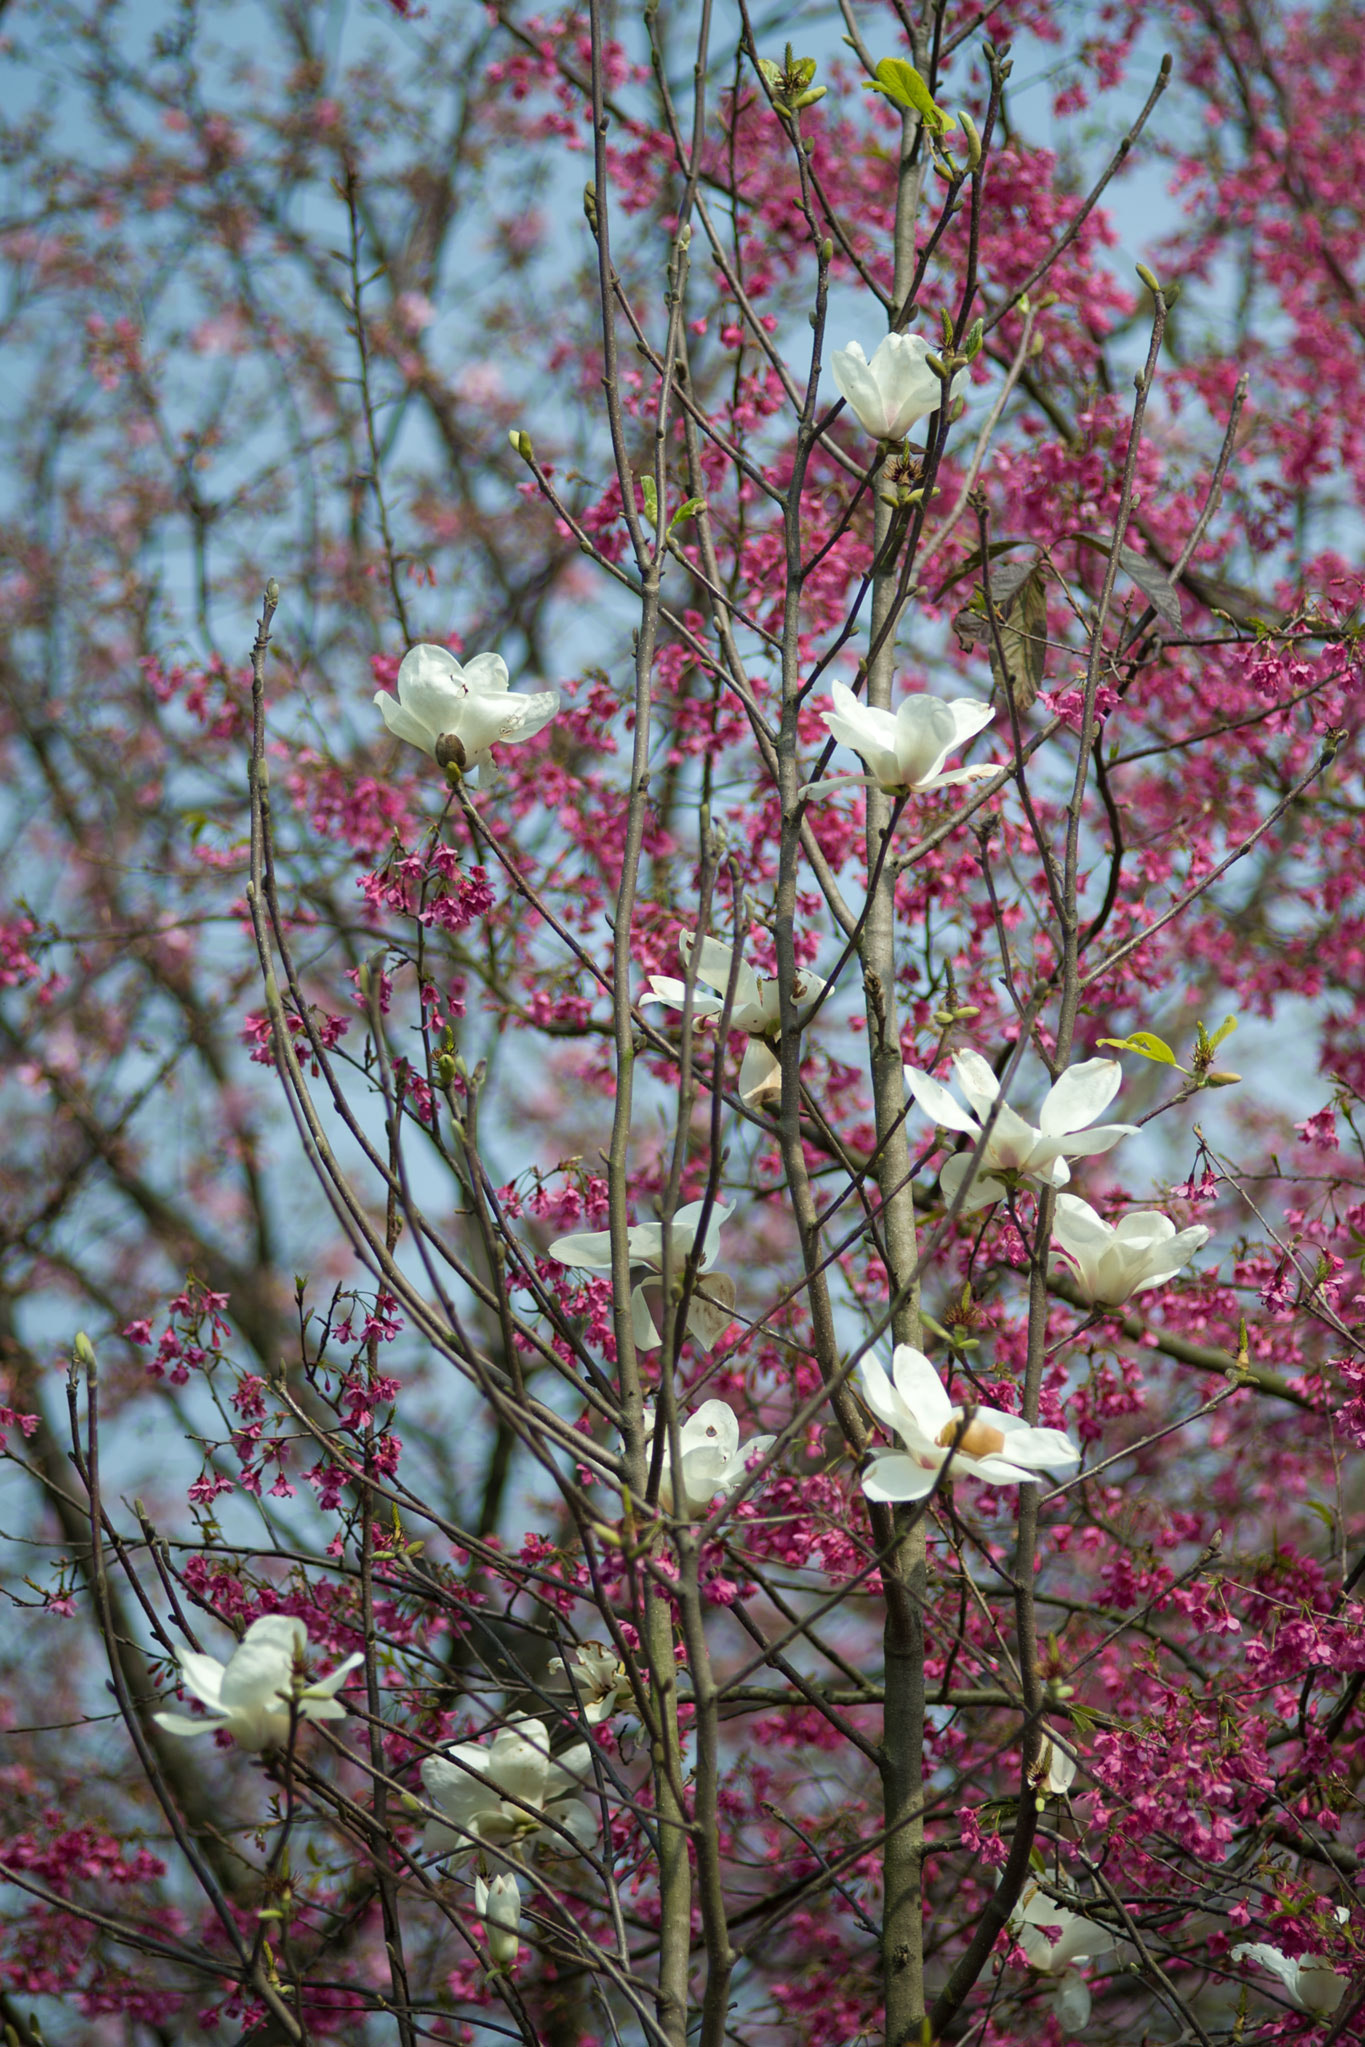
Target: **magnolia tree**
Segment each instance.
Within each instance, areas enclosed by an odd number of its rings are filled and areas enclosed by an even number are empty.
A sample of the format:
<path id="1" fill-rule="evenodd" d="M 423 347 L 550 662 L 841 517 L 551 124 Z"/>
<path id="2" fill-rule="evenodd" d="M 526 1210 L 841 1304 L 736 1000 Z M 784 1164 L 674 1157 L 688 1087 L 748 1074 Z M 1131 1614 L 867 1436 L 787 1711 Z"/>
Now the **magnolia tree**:
<path id="1" fill-rule="evenodd" d="M 744 0 L 676 6 L 336 8 L 17 9 L 7 18 L 4 804 L 0 1028 L 9 1057 L 0 1332 L 6 1493 L 0 2020 L 8 2043 L 792 2043 L 1360 2039 L 1365 1923 L 1354 1899 L 1365 1820 L 1365 1359 L 1359 579 L 1348 561 L 1365 510 L 1362 45 L 1341 12 L 1213 0 L 1075 15 L 1044 0 L 751 13 Z M 1112 205 L 1158 229 L 1119 261 Z"/>

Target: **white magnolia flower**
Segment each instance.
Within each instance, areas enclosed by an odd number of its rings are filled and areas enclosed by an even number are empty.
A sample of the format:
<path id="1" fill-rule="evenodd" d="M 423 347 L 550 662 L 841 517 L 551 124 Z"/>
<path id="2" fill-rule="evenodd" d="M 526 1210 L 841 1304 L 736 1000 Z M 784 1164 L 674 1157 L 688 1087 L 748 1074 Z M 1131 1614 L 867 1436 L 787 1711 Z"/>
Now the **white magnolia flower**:
<path id="1" fill-rule="evenodd" d="M 1023 1949 L 1031 1967 L 1041 1974 L 1053 1978 L 1055 1985 L 1046 2001 L 1053 2007 L 1064 2029 L 1074 2032 L 1083 2029 L 1090 2017 L 1091 1999 L 1088 1986 L 1073 1964 L 1092 1961 L 1110 1952 L 1115 1944 L 1114 1937 L 1105 1927 L 1054 1902 L 1035 1884 L 1027 1885 L 1010 1918 L 1010 1933 Z"/>
<path id="2" fill-rule="evenodd" d="M 714 1398 L 703 1403 L 689 1418 L 680 1421 L 679 1432 L 682 1464 L 681 1487 L 675 1488 L 669 1449 L 664 1450 L 659 1498 L 661 1509 L 694 1520 L 705 1520 L 718 1493 L 730 1500 L 745 1482 L 749 1465 L 769 1452 L 776 1439 L 771 1435 L 754 1436 L 741 1449 L 738 1421 L 726 1402 Z M 646 1447 L 646 1460 L 652 1456 L 653 1416 L 646 1412 L 650 1432 Z"/>
<path id="3" fill-rule="evenodd" d="M 894 713 L 863 705 L 848 687 L 836 681 L 831 692 L 832 711 L 821 715 L 832 736 L 862 757 L 869 771 L 866 776 L 839 775 L 805 785 L 802 793 L 809 795 L 846 785 L 877 786 L 889 794 L 919 794 L 995 775 L 996 765 L 985 764 L 944 771 L 945 760 L 983 730 L 995 716 L 990 706 L 970 699 L 946 701 L 924 693 L 905 696 Z"/>
<path id="4" fill-rule="evenodd" d="M 443 647 L 423 643 L 408 651 L 397 674 L 397 698 L 382 689 L 374 698 L 392 735 L 419 747 L 444 767 L 469 779 L 490 755 L 491 746 L 499 742 L 519 742 L 535 735 L 554 717 L 560 705 L 555 690 L 529 695 L 510 695 L 508 669 L 499 654 L 482 652 L 463 665 Z"/>
<path id="5" fill-rule="evenodd" d="M 252 1623 L 226 1665 L 211 1656 L 183 1648 L 176 1651 L 184 1688 L 209 1708 L 212 1717 L 202 1719 L 164 1710 L 153 1715 L 157 1724 L 170 1733 L 189 1737 L 224 1728 L 243 1749 L 258 1751 L 288 1743 L 291 1699 L 295 1702 L 298 1720 L 340 1719 L 346 1710 L 334 1696 L 349 1672 L 364 1659 L 359 1651 L 349 1656 L 328 1675 L 311 1684 L 296 1683 L 296 1667 L 302 1663 L 307 1643 L 306 1625 L 296 1617 L 278 1614 L 263 1616 Z"/>
<path id="6" fill-rule="evenodd" d="M 519 1953 L 519 1932 L 521 1916 L 521 1897 L 516 1877 L 511 1872 L 499 1872 L 488 1884 L 481 1875 L 476 1875 L 474 1883 L 475 1909 L 483 1924 L 494 1969 L 508 1971 L 515 1969 Z"/>
<path id="7" fill-rule="evenodd" d="M 752 1041 L 745 1054 L 739 1074 L 739 1090 L 745 1100 L 765 1102 L 780 1096 L 780 1064 L 770 1040 L 781 1031 L 779 985 L 776 977 L 761 977 L 742 959 L 737 970 L 730 1028 L 749 1033 Z M 692 1012 L 698 1020 L 719 1017 L 723 1011 L 725 991 L 729 988 L 733 948 L 708 936 L 702 941 L 695 979 L 720 992 L 710 995 L 693 992 Z M 681 1010 L 687 991 L 683 980 L 653 974 L 648 990 L 639 998 L 641 1003 L 659 1001 Z M 799 1023 L 825 989 L 824 980 L 800 970 L 792 988 Z M 681 934 L 678 945 L 685 962 L 690 964 L 697 944 L 693 933 Z"/>
<path id="8" fill-rule="evenodd" d="M 1045 1735 L 1042 1752 L 1033 1772 L 1032 1782 L 1047 1795 L 1062 1795 L 1068 1791 L 1075 1778 L 1077 1767 L 1076 1759 L 1062 1749 L 1051 1737 Z"/>
<path id="9" fill-rule="evenodd" d="M 728 1275 L 710 1271 L 718 1249 L 719 1229 L 733 1212 L 733 1207 L 713 1201 L 698 1269 L 699 1276 L 688 1305 L 687 1331 L 708 1351 L 733 1320 L 734 1282 Z M 640 1349 L 656 1348 L 662 1340 L 645 1296 L 645 1287 L 663 1268 L 663 1225 L 657 1222 L 632 1226 L 628 1231 L 628 1249 L 632 1288 L 633 1339 Z M 550 1245 L 548 1255 L 559 1263 L 589 1271 L 611 1273 L 611 1239 L 608 1231 L 565 1236 Z M 671 1235 L 671 1272 L 675 1284 L 679 1282 L 685 1261 L 694 1248 L 704 1203 L 694 1202 L 675 1211 Z"/>
<path id="10" fill-rule="evenodd" d="M 624 1665 L 613 1648 L 595 1641 L 575 1645 L 567 1668 L 563 1657 L 550 1659 L 546 1691 L 565 1694 L 575 1701 L 588 1725 L 596 1725 L 634 1701 L 631 1685 Z"/>
<path id="11" fill-rule="evenodd" d="M 923 336 L 892 333 L 879 342 L 870 363 L 858 341 L 832 353 L 830 367 L 835 384 L 866 432 L 882 441 L 903 441 L 913 426 L 944 404 L 944 383 L 927 364 L 926 357 L 935 351 Z M 953 379 L 954 393 L 962 378 Z"/>
<path id="12" fill-rule="evenodd" d="M 961 1206 L 967 1211 L 1004 1198 L 1008 1185 L 1020 1178 L 1031 1178 L 1053 1187 L 1065 1186 L 1070 1177 L 1067 1159 L 1102 1154 L 1137 1127 L 1120 1124 L 1086 1128 L 1113 1098 L 1123 1079 L 1118 1061 L 1095 1059 L 1066 1069 L 1044 1099 L 1036 1128 L 1001 1102 L 988 1141 Z M 954 1054 L 957 1083 L 977 1114 L 969 1115 L 937 1079 L 907 1065 L 904 1076 L 919 1107 L 939 1126 L 979 1138 L 999 1094 L 998 1081 L 986 1060 L 973 1050 Z M 939 1175 L 944 1196 L 950 1204 L 956 1201 L 970 1170 L 969 1153 L 959 1153 L 946 1160 Z"/>
<path id="13" fill-rule="evenodd" d="M 920 1352 L 905 1344 L 894 1350 L 891 1378 L 875 1356 L 866 1355 L 856 1369 L 862 1397 L 878 1419 L 902 1441 L 902 1450 L 876 1453 L 862 1480 L 864 1492 L 874 1501 L 903 1502 L 926 1498 L 951 1457 L 950 1478 L 970 1477 L 991 1484 L 1014 1484 L 1034 1480 L 1040 1472 L 1077 1462 L 1081 1453 L 1060 1430 L 1030 1426 L 1017 1417 L 985 1405 L 976 1405 L 968 1422 L 962 1408 L 953 1406 L 937 1371 Z"/>
<path id="14" fill-rule="evenodd" d="M 427 1855 L 466 1856 L 481 1846 L 527 1852 L 539 1842 L 553 1853 L 571 1852 L 570 1846 L 587 1851 L 598 1834 L 598 1812 L 579 1795 L 593 1779 L 589 1744 L 580 1743 L 552 1761 L 546 1727 L 538 1718 L 516 1718 L 499 1730 L 489 1745 L 461 1743 L 444 1752 L 423 1758 L 420 1774 L 426 1797 L 443 1817 L 427 1821 L 423 1848 Z"/>
<path id="15" fill-rule="evenodd" d="M 1270 1943 L 1243 1943 L 1231 1949 L 1231 1960 L 1248 1959 L 1269 1971 L 1280 1980 L 1291 2003 L 1300 2011 L 1325 2017 L 1336 2012 L 1348 1987 L 1347 1978 L 1337 1971 L 1324 1957 L 1313 1955 L 1290 1958 Z M 1349 1922 L 1350 1914 L 1346 1907 L 1336 1907 L 1335 1916 L 1340 1925 Z"/>
<path id="16" fill-rule="evenodd" d="M 1082 1198 L 1062 1192 L 1057 1198 L 1053 1232 L 1056 1245 L 1072 1269 L 1079 1291 L 1095 1304 L 1117 1306 L 1133 1295 L 1164 1283 L 1180 1270 L 1209 1238 L 1209 1229 L 1199 1224 L 1178 1233 L 1169 1218 L 1157 1212 L 1130 1213 L 1111 1227 Z"/>

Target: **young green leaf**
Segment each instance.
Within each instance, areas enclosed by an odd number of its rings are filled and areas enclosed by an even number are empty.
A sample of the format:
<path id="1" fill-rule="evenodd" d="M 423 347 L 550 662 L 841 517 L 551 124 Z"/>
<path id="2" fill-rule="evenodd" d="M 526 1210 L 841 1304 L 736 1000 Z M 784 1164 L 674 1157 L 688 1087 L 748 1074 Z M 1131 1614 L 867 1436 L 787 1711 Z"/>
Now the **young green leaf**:
<path id="1" fill-rule="evenodd" d="M 1153 1062 L 1171 1066 L 1182 1072 L 1170 1047 L 1154 1033 L 1139 1031 L 1124 1039 L 1107 1039 L 1098 1041 L 1101 1046 L 1122 1050 L 1132 1051 Z"/>
<path id="2" fill-rule="evenodd" d="M 957 125 L 955 119 L 937 105 L 922 77 L 913 65 L 901 59 L 887 58 L 877 64 L 873 80 L 866 82 L 864 89 L 879 93 L 904 110 L 918 113 L 926 128 L 932 135 L 939 136 Z"/>

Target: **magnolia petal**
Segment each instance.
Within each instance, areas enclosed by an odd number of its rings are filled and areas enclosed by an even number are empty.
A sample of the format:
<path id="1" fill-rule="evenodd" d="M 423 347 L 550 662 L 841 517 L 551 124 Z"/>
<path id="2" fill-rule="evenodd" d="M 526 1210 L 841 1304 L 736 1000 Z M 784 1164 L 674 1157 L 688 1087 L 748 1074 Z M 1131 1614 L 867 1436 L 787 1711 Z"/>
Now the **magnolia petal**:
<path id="1" fill-rule="evenodd" d="M 717 991 L 722 1001 L 717 1003 L 717 1012 L 723 1006 L 723 998 L 730 981 L 733 949 L 715 938 L 707 937 L 702 943 L 696 971 L 698 978 Z M 736 974 L 733 1014 L 759 1000 L 757 975 L 742 958 Z M 685 933 L 679 942 L 685 960 L 689 959 L 695 949 L 695 940 Z"/>
<path id="2" fill-rule="evenodd" d="M 964 1151 L 949 1157 L 940 1168 L 940 1188 L 945 1202 L 963 1214 L 1004 1199 L 1007 1191 L 1003 1182 L 981 1169 L 971 1175 L 969 1152 Z M 970 1176 L 970 1184 L 962 1191 Z"/>
<path id="3" fill-rule="evenodd" d="M 152 1717 L 156 1725 L 168 1732 L 180 1736 L 196 1736 L 215 1731 L 226 1723 L 220 1718 L 194 1718 L 171 1711 L 157 1711 Z"/>
<path id="4" fill-rule="evenodd" d="M 686 984 L 674 977 L 652 976 L 650 987 L 637 998 L 639 1006 L 655 1001 L 663 1002 L 682 1010 L 686 1000 Z M 720 997 L 706 994 L 694 988 L 692 1006 L 693 1021 L 719 1016 L 724 1005 Z"/>
<path id="5" fill-rule="evenodd" d="M 955 718 L 949 704 L 935 697 L 922 694 L 904 697 L 897 708 L 895 748 L 900 777 L 912 788 L 921 788 L 924 779 L 939 774 L 948 755 L 958 743 Z"/>
<path id="6" fill-rule="evenodd" d="M 685 1256 L 694 1246 L 700 1221 L 707 1204 L 703 1200 L 679 1207 L 673 1219 L 672 1246 L 675 1255 Z M 719 1233 L 724 1224 L 734 1212 L 734 1205 L 715 1200 L 710 1205 L 710 1212 L 702 1247 L 700 1269 L 705 1270 L 713 1261 L 719 1246 Z M 662 1259 L 662 1228 L 660 1224 L 660 1263 Z"/>
<path id="7" fill-rule="evenodd" d="M 989 779 L 1001 771 L 998 763 L 981 763 L 943 772 L 919 781 L 915 785 L 919 793 L 928 794 L 942 788 L 962 785 L 979 780 Z"/>
<path id="8" fill-rule="evenodd" d="M 688 1303 L 687 1329 L 706 1351 L 710 1351 L 724 1334 L 734 1319 L 735 1283 L 727 1273 L 712 1273 L 699 1278 Z"/>
<path id="9" fill-rule="evenodd" d="M 1341 2003 L 1347 1988 L 1347 1979 L 1331 1967 L 1324 1958 L 1305 1956 L 1298 1959 L 1294 1996 L 1305 2012 L 1321 2016 L 1331 2016 Z"/>
<path id="10" fill-rule="evenodd" d="M 994 1119 L 987 1142 L 986 1161 L 996 1169 L 1034 1173 L 1046 1170 L 1052 1160 L 1054 1148 L 1045 1140 L 1040 1140 L 1039 1131 L 1002 1100 L 994 1109 Z"/>
<path id="11" fill-rule="evenodd" d="M 504 711 L 497 738 L 505 743 L 520 743 L 537 735 L 558 713 L 561 698 L 556 690 L 509 697 L 504 700 Z M 497 703 L 497 698 L 484 698 L 485 702 Z"/>
<path id="12" fill-rule="evenodd" d="M 1100 1126 L 1093 1129 L 1066 1134 L 1063 1139 L 1066 1159 L 1104 1154 L 1127 1135 L 1137 1134 L 1138 1126 L 1120 1124 Z M 1045 1144 L 1051 1141 L 1045 1138 Z"/>
<path id="13" fill-rule="evenodd" d="M 894 1349 L 892 1363 L 892 1378 L 896 1394 L 904 1404 L 914 1423 L 933 1440 L 952 1418 L 954 1410 L 940 1376 L 927 1358 L 918 1349 L 900 1343 Z"/>
<path id="14" fill-rule="evenodd" d="M 861 1397 L 874 1414 L 888 1429 L 895 1431 L 899 1420 L 903 1419 L 903 1411 L 890 1378 L 879 1358 L 869 1351 L 860 1360 L 854 1371 Z"/>
<path id="15" fill-rule="evenodd" d="M 634 1288 L 631 1295 L 632 1327 L 633 1339 L 637 1349 L 645 1350 L 657 1348 L 662 1341 L 661 1334 L 655 1323 L 642 1284 Z"/>
<path id="16" fill-rule="evenodd" d="M 433 735 L 449 728 L 447 722 L 467 693 L 468 686 L 461 665 L 447 649 L 426 642 L 409 649 L 400 665 L 396 680 L 396 692 L 402 706 Z"/>
<path id="17" fill-rule="evenodd" d="M 442 730 L 458 738 L 464 757 L 460 764 L 464 769 L 486 758 L 495 742 L 510 735 L 505 730 L 512 715 L 508 706 L 518 701 L 503 695 L 480 695 L 468 694 L 461 699 L 457 713 Z"/>
<path id="18" fill-rule="evenodd" d="M 876 1454 L 863 1474 L 861 1482 L 864 1493 L 871 1500 L 887 1503 L 904 1503 L 926 1498 L 937 1481 L 942 1462 L 930 1470 L 903 1453 L 893 1451 Z M 940 1453 L 941 1462 L 947 1453 Z"/>
<path id="19" fill-rule="evenodd" d="M 430 756 L 434 755 L 435 740 L 440 735 L 428 729 L 419 718 L 399 704 L 388 691 L 380 690 L 372 700 L 380 710 L 387 728 L 394 737 L 417 746 Z"/>
<path id="20" fill-rule="evenodd" d="M 611 1271 L 611 1244 L 610 1231 L 568 1235 L 556 1240 L 550 1245 L 547 1255 L 555 1261 L 577 1269 Z"/>
<path id="21" fill-rule="evenodd" d="M 739 1425 L 733 1410 L 724 1400 L 710 1399 L 701 1404 L 680 1428 L 680 1440 L 684 1456 L 690 1451 L 710 1446 L 720 1449 L 727 1459 L 736 1455 L 739 1443 Z"/>
<path id="22" fill-rule="evenodd" d="M 490 1745 L 488 1760 L 488 1776 L 499 1792 L 509 1799 L 538 1807 L 543 1800 L 550 1763 L 548 1734 L 544 1722 L 529 1717 L 517 1725 L 501 1728 Z"/>
<path id="23" fill-rule="evenodd" d="M 1045 1098 L 1040 1112 L 1039 1127 L 1044 1136 L 1064 1135 L 1083 1129 L 1108 1106 L 1121 1085 L 1122 1069 L 1118 1060 L 1097 1058 L 1068 1068 L 1059 1078 Z"/>
<path id="24" fill-rule="evenodd" d="M 869 365 L 861 345 L 855 341 L 844 348 L 833 352 L 830 358 L 831 376 L 841 395 L 854 411 L 865 431 L 879 439 L 890 438 L 891 417 L 880 386 Z"/>
<path id="25" fill-rule="evenodd" d="M 220 1661 L 205 1654 L 184 1648 L 176 1651 L 184 1688 L 203 1703 L 215 1709 L 220 1707 L 224 1666 Z"/>
<path id="26" fill-rule="evenodd" d="M 865 787 L 880 787 L 878 777 L 868 774 L 860 775 L 844 773 L 799 785 L 797 793 L 799 797 L 810 798 L 823 795 L 837 789 L 850 786 Z"/>
<path id="27" fill-rule="evenodd" d="M 553 1802 L 546 1810 L 545 1819 L 563 1831 L 562 1835 L 547 1828 L 541 1837 L 549 1853 L 564 1854 L 574 1852 L 587 1853 L 593 1848 L 600 1830 L 600 1817 L 598 1812 L 580 1797 Z M 570 1841 L 564 1841 L 563 1833 L 568 1835 Z"/>
<path id="28" fill-rule="evenodd" d="M 224 1672 L 220 1696 L 221 1707 L 228 1712 L 240 1709 L 250 1712 L 258 1710 L 274 1711 L 279 1701 L 289 1695 L 293 1681 L 293 1654 L 274 1642 L 254 1643 L 244 1641 L 231 1658 Z"/>
<path id="29" fill-rule="evenodd" d="M 1054 1238 L 1065 1248 L 1079 1255 L 1091 1249 L 1102 1251 L 1110 1242 L 1113 1232 L 1090 1205 L 1078 1196 L 1062 1193 L 1057 1196 L 1053 1229 Z"/>
<path id="30" fill-rule="evenodd" d="M 917 1104 L 936 1126 L 965 1133 L 975 1138 L 980 1135 L 980 1125 L 961 1107 L 943 1084 L 927 1073 L 907 1065 L 903 1070 L 905 1080 Z"/>
<path id="31" fill-rule="evenodd" d="M 999 1083 L 991 1066 L 980 1053 L 969 1049 L 953 1054 L 953 1063 L 958 1086 L 983 1124 L 1000 1093 Z"/>
<path id="32" fill-rule="evenodd" d="M 763 1037 L 752 1037 L 746 1050 L 738 1078 L 738 1087 L 742 1099 L 762 1106 L 781 1097 L 781 1063 L 773 1047 Z"/>
<path id="33" fill-rule="evenodd" d="M 302 1694 L 303 1699 L 331 1698 L 344 1682 L 347 1676 L 364 1661 L 364 1652 L 356 1651 L 349 1655 L 329 1673 L 310 1684 Z"/>
<path id="34" fill-rule="evenodd" d="M 1040 1469 L 1049 1469 L 1079 1462 L 1080 1451 L 1061 1430 L 1050 1428 L 1030 1426 L 1017 1417 L 990 1411 L 990 1417 L 1006 1436 L 1003 1456 L 1013 1463 Z"/>
<path id="35" fill-rule="evenodd" d="M 1085 1979 L 1074 1970 L 1066 1970 L 1059 1980 L 1049 2002 L 1064 2033 L 1075 2034 L 1084 2031 L 1090 2021 L 1092 2006 L 1091 1994 Z"/>
<path id="36" fill-rule="evenodd" d="M 509 671 L 503 658 L 495 652 L 485 651 L 471 657 L 459 670 L 466 687 L 470 692 L 484 695 L 506 693 L 509 688 Z"/>

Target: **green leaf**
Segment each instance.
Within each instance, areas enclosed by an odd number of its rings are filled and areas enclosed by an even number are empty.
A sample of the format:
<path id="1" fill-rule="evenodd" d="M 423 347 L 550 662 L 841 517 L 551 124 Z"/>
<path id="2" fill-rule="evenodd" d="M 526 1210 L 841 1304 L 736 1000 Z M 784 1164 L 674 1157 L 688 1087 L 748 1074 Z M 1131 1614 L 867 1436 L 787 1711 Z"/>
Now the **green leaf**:
<path id="1" fill-rule="evenodd" d="M 873 80 L 866 82 L 864 89 L 879 93 L 904 110 L 917 113 L 931 134 L 938 136 L 957 125 L 953 118 L 937 105 L 922 77 L 913 65 L 901 59 L 887 58 L 877 63 Z"/>
<path id="2" fill-rule="evenodd" d="M 645 475 L 640 478 L 641 489 L 646 515 L 657 531 L 659 521 L 657 489 L 654 478 L 650 475 Z"/>
<path id="3" fill-rule="evenodd" d="M 1237 1028 L 1237 1019 L 1233 1016 L 1229 1016 L 1209 1040 L 1211 1051 L 1215 1051 Z"/>
<path id="4" fill-rule="evenodd" d="M 694 517 L 706 507 L 706 500 L 701 497 L 694 497 L 685 501 L 675 512 L 669 520 L 668 530 L 670 534 L 680 522 Z"/>
<path id="5" fill-rule="evenodd" d="M 1141 1056 L 1156 1063 L 1170 1066 L 1182 1071 L 1170 1047 L 1152 1032 L 1139 1031 L 1124 1039 L 1107 1039 L 1098 1041 L 1100 1046 L 1136 1052 Z"/>

